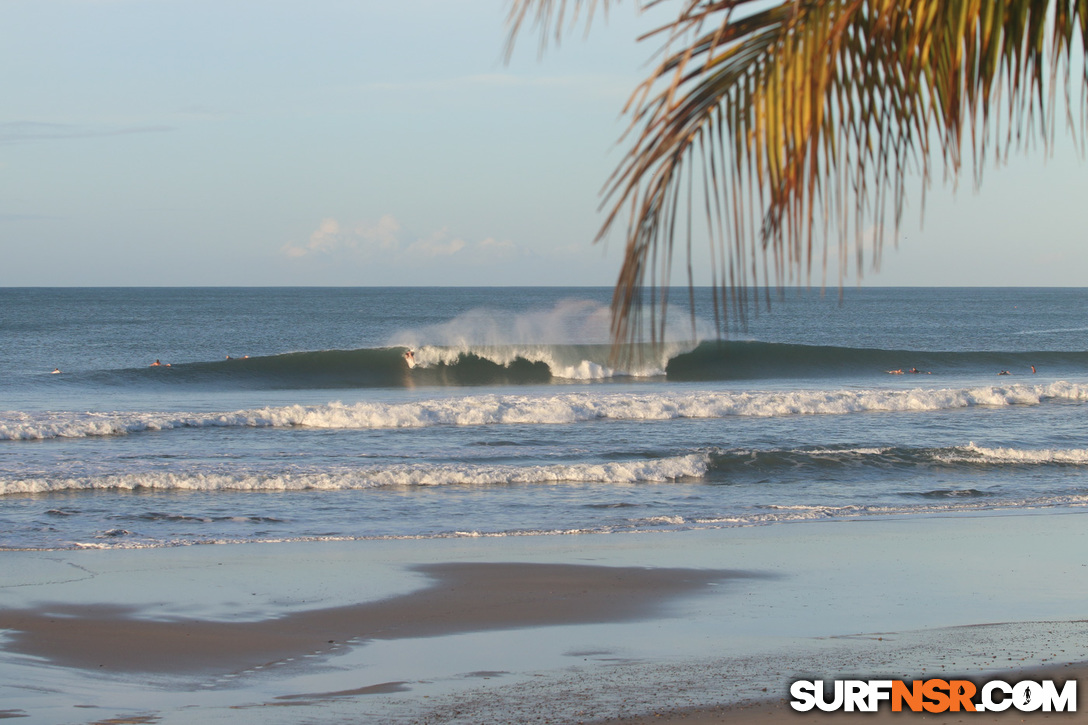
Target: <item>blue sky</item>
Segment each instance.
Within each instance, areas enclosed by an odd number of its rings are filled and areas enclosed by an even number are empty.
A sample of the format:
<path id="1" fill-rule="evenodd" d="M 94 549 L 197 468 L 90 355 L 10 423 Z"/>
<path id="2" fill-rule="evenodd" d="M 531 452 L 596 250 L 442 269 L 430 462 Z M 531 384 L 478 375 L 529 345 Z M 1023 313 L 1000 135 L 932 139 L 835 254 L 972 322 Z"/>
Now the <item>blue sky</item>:
<path id="1" fill-rule="evenodd" d="M 505 1 L 485 0 L 0 0 L 0 254 L 0 285 L 160 285 L 613 284 L 622 250 L 618 234 L 605 246 L 591 244 L 600 222 L 598 191 L 620 158 L 623 104 L 656 47 L 634 39 L 657 21 L 620 5 L 584 39 L 580 28 L 539 57 L 536 34 L 525 34 L 509 64 L 503 63 Z M 916 190 L 898 250 L 887 249 L 881 272 L 866 272 L 865 285 L 1084 285 L 1087 169 L 1064 140 L 1048 162 L 1040 152 L 988 171 L 979 194 L 967 178 L 956 193 L 937 182 L 928 195 L 925 222 L 920 228 Z"/>

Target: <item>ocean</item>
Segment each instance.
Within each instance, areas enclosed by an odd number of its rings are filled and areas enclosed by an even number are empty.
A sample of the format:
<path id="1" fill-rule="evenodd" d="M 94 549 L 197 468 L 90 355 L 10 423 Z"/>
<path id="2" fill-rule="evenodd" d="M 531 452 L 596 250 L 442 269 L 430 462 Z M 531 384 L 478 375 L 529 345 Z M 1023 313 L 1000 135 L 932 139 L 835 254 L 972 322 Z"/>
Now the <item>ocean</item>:
<path id="1" fill-rule="evenodd" d="M 708 289 L 696 289 L 694 322 L 685 290 L 675 290 L 662 345 L 641 345 L 628 363 L 614 363 L 608 342 L 610 288 L 0 288 L 0 550 L 121 549 L 276 542 L 550 536 L 790 525 L 796 522 L 1063 512 L 1088 504 L 1088 289 L 869 288 L 772 294 L 770 310 L 753 303 L 746 324 L 717 336 Z"/>

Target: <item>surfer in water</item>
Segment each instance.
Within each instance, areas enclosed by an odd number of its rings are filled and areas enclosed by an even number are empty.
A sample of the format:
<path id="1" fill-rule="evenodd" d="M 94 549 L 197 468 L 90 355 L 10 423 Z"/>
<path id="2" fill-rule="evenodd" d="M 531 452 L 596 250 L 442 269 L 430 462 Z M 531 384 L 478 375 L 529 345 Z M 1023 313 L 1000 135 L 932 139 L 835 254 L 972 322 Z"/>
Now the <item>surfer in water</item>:
<path id="1" fill-rule="evenodd" d="M 405 352 L 403 356 L 409 368 L 410 369 L 414 367 L 416 363 L 413 351 L 410 349 Z"/>

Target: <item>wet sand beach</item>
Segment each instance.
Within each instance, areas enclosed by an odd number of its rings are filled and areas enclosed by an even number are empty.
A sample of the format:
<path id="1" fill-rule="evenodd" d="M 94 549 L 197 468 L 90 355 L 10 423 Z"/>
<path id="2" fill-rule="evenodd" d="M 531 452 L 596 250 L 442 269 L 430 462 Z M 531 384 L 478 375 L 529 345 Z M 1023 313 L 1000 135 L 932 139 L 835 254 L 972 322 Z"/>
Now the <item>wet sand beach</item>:
<path id="1" fill-rule="evenodd" d="M 478 631 L 617 622 L 653 618 L 669 601 L 706 589 L 706 585 L 754 575 L 728 571 L 527 563 L 458 562 L 412 566 L 430 582 L 419 591 L 361 604 L 299 611 L 291 608 L 275 617 L 253 621 L 210 621 L 177 616 L 161 619 L 143 619 L 139 608 L 105 604 L 53 604 L 30 610 L 0 612 L 0 629 L 9 630 L 8 650 L 41 658 L 68 667 L 156 673 L 228 672 L 296 656 L 331 654 L 338 644 L 439 636 Z"/>
<path id="2" fill-rule="evenodd" d="M 0 552 L 1 701 L 5 715 L 36 723 L 92 722 L 121 717 L 147 717 L 165 723 L 193 721 L 272 722 L 506 723 L 529 722 L 768 722 L 805 719 L 781 706 L 790 682 L 797 678 L 975 676 L 1024 668 L 1052 667 L 1080 674 L 1064 665 L 1088 660 L 1088 558 L 1082 514 L 1049 514 L 801 524 L 667 534 L 271 544 L 104 551 Z"/>
<path id="3" fill-rule="evenodd" d="M 664 710 L 640 716 L 602 720 L 598 725 L 651 725 L 655 723 L 681 723 L 685 725 L 719 725 L 726 722 L 735 725 L 766 725 L 794 723 L 905 723 L 923 721 L 928 725 L 948 725 L 965 722 L 983 724 L 992 723 L 1053 722 L 1070 724 L 1088 722 L 1088 709 L 1080 705 L 1077 712 L 1024 713 L 1012 708 L 999 713 L 972 713 L 968 715 L 963 712 L 933 713 L 891 712 L 887 706 L 873 713 L 855 713 L 797 712 L 790 707 L 788 699 L 767 699 L 758 701 L 704 708 Z M 1039 667 L 1016 669 L 986 675 L 986 679 L 1002 679 L 1009 682 L 1025 679 L 1037 681 L 1050 679 L 1061 684 L 1071 679 L 1078 681 L 1078 698 L 1084 682 L 1088 682 L 1088 663 L 1081 662 L 1049 667 Z"/>

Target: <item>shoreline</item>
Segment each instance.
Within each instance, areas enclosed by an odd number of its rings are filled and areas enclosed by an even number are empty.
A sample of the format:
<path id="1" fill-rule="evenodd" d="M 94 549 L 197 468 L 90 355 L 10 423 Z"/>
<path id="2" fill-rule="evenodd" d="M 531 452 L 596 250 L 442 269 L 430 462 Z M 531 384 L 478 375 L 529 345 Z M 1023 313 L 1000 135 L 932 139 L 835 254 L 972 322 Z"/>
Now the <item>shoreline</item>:
<path id="1" fill-rule="evenodd" d="M 0 630 L 9 630 L 6 651 L 44 659 L 65 667 L 126 672 L 175 673 L 227 672 L 302 656 L 328 656 L 345 645 L 362 646 L 371 641 L 445 636 L 482 631 L 618 622 L 652 619 L 672 600 L 697 593 L 710 585 L 759 576 L 741 571 L 607 567 L 578 564 L 455 562 L 411 567 L 428 578 L 429 584 L 420 590 L 368 603 L 288 612 L 267 619 L 219 621 L 180 617 L 147 620 L 138 608 L 100 604 L 56 604 L 21 610 L 0 610 Z M 140 648 L 118 648 L 114 644 L 127 638 L 139 641 Z"/>
<path id="2" fill-rule="evenodd" d="M 788 697 L 769 697 L 763 699 L 739 703 L 731 703 L 708 707 L 664 710 L 638 716 L 601 719 L 592 725 L 647 725 L 678 722 L 687 725 L 718 725 L 726 722 L 736 725 L 780 724 L 803 722 L 858 722 L 859 717 L 863 722 L 906 722 L 912 719 L 925 719 L 926 725 L 951 725 L 964 722 L 965 713 L 959 712 L 932 713 L 894 712 L 885 704 L 875 712 L 837 712 L 829 713 L 816 710 L 805 712 L 794 711 L 790 706 Z M 1025 679 L 1037 681 L 1050 679 L 1061 684 L 1071 679 L 1078 682 L 1078 712 L 1021 712 L 1013 708 L 1000 712 L 970 714 L 967 721 L 981 725 L 988 723 L 1035 722 L 1051 720 L 1067 723 L 1088 722 L 1088 708 L 1082 698 L 1088 694 L 1082 686 L 1088 682 L 1088 660 L 1047 666 L 1004 670 L 986 673 L 984 677 L 971 673 L 945 676 L 960 679 L 970 679 L 975 682 L 996 679 L 1012 682 Z"/>
<path id="3" fill-rule="evenodd" d="M 196 713 L 244 725 L 261 722 L 501 723 L 526 722 L 546 711 L 554 721 L 644 725 L 649 722 L 761 722 L 806 716 L 773 706 L 793 678 L 850 676 L 904 679 L 962 673 L 977 677 L 1021 667 L 1069 669 L 1082 676 L 1087 658 L 1088 536 L 1079 513 L 1002 516 L 814 523 L 712 531 L 525 539 L 314 543 L 103 551 L 0 552 L 0 698 L 3 715 L 45 724 L 144 715 L 163 723 L 190 722 Z"/>

